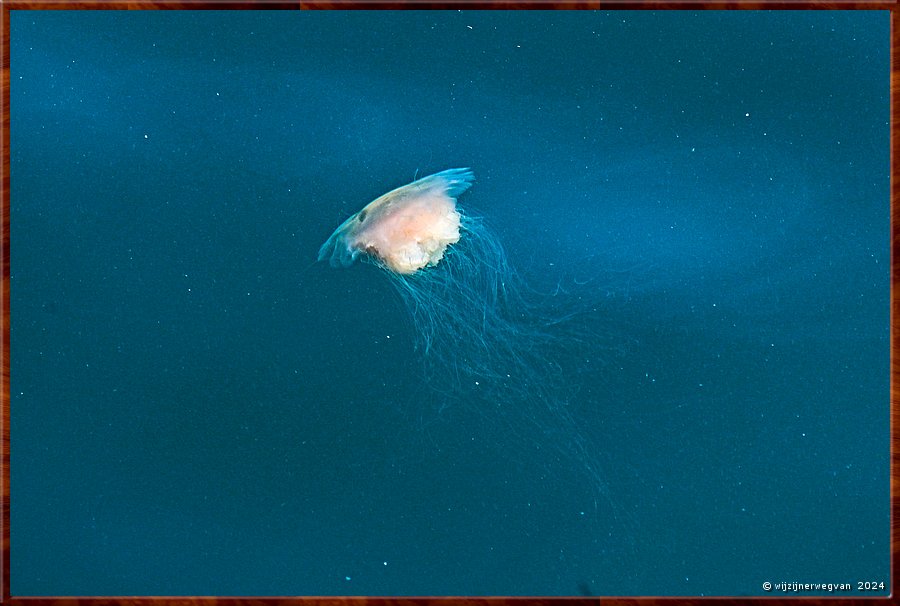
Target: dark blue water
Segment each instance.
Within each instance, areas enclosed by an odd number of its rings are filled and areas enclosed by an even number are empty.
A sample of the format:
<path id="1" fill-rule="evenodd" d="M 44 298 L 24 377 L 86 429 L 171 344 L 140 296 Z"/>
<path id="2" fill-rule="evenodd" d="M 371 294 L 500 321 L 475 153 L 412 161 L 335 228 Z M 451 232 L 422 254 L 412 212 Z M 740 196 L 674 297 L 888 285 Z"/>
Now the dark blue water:
<path id="1" fill-rule="evenodd" d="M 11 12 L 12 290 L 11 523 L 13 595 L 218 594 L 430 594 L 764 595 L 763 582 L 888 582 L 888 12 L 243 12 Z M 462 389 L 438 395 L 426 383 L 409 316 L 383 271 L 366 264 L 339 271 L 314 262 L 318 247 L 341 221 L 381 193 L 426 174 L 457 166 L 472 166 L 478 181 L 459 201 L 482 214 L 522 276 L 537 291 L 571 298 L 585 342 L 559 349 L 570 425 L 555 423 L 561 400 L 536 419 L 524 418 L 514 401 L 481 402 Z M 577 441 L 589 444 L 601 464 L 604 499 L 571 454 Z M 457 361 L 473 354 L 472 343 L 460 342 Z"/>

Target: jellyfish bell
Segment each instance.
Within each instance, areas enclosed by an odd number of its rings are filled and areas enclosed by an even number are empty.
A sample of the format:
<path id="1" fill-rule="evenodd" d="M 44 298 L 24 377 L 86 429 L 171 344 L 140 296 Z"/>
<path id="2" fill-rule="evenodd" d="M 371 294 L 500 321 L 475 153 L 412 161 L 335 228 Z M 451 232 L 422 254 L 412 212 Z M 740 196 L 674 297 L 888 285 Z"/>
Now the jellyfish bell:
<path id="1" fill-rule="evenodd" d="M 318 261 L 329 259 L 331 266 L 349 266 L 362 254 L 367 254 L 383 264 L 388 269 L 399 274 L 411 274 L 425 267 L 438 265 L 447 247 L 458 242 L 460 237 L 461 216 L 456 207 L 456 198 L 471 186 L 475 176 L 468 168 L 446 170 L 423 178 L 384 194 L 353 215 L 340 225 L 319 250 Z"/>

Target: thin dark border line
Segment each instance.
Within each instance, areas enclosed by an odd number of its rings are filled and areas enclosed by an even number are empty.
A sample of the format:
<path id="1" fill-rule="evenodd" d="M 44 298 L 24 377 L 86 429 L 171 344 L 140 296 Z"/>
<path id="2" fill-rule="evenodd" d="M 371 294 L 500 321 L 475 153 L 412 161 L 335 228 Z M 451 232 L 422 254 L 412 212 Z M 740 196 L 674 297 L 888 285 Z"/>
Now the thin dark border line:
<path id="1" fill-rule="evenodd" d="M 900 537 L 897 535 L 900 492 L 900 376 L 899 344 L 895 321 L 900 317 L 899 270 L 894 263 L 900 246 L 899 215 L 895 203 L 900 199 L 900 104 L 896 103 L 900 92 L 900 0 L 824 1 L 823 0 L 735 0 L 730 2 L 664 2 L 623 0 L 577 2 L 578 1 L 547 2 L 542 0 L 457 1 L 433 2 L 429 0 L 333 0 L 331 1 L 242 0 L 123 1 L 120 0 L 69 2 L 59 0 L 0 1 L 0 142 L 2 142 L 2 169 L 0 169 L 0 508 L 2 508 L 2 537 L 0 537 L 0 603 L 55 606 L 187 606 L 192 604 L 286 606 L 287 604 L 365 605 L 375 606 L 461 603 L 470 605 L 526 604 L 599 604 L 602 601 L 606 605 L 664 604 L 702 602 L 704 604 L 732 605 L 764 600 L 768 605 L 799 602 L 832 604 L 870 603 L 889 600 L 890 596 L 816 597 L 754 596 L 748 598 L 710 597 L 10 596 L 10 40 L 9 39 L 9 10 L 162 10 L 194 9 L 604 9 L 628 10 L 890 10 L 890 499 L 891 499 L 891 595 L 896 577 Z"/>
<path id="2" fill-rule="evenodd" d="M 227 9 L 236 10 L 269 9 L 288 10 L 421 9 L 454 10 L 463 8 L 472 9 L 635 10 L 892 10 L 897 9 L 899 0 L 738 0 L 705 2 L 701 0 L 666 1 L 662 0 L 492 0 L 315 0 L 138 0 L 131 2 L 116 0 L 0 0 L 5 10 L 206 10 Z"/>
<path id="3" fill-rule="evenodd" d="M 0 232 L 0 297 L 0 327 L 2 334 L 0 346 L 0 429 L 0 495 L 2 537 L 0 541 L 0 601 L 7 602 L 10 598 L 9 582 L 10 574 L 10 493 L 9 489 L 10 465 L 9 421 L 10 417 L 10 326 L 9 294 L 10 270 L 10 154 L 9 126 L 10 122 L 10 75 L 9 12 L 4 5 L 0 14 L 0 93 L 2 106 L 0 120 L 0 144 L 2 148 L 2 167 L 0 171 Z"/>

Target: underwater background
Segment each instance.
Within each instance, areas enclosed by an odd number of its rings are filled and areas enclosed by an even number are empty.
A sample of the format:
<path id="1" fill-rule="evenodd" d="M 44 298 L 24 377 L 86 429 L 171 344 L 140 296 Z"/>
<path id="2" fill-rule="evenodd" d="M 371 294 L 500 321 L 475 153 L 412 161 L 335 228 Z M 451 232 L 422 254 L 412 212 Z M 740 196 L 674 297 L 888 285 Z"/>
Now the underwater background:
<path id="1" fill-rule="evenodd" d="M 15 595 L 784 595 L 762 583 L 850 583 L 889 582 L 889 294 L 888 11 L 659 12 L 417 12 L 11 11 L 11 591 Z M 429 386 L 411 317 L 382 269 L 366 263 L 340 270 L 315 261 L 318 248 L 343 220 L 382 193 L 429 173 L 471 166 L 477 180 L 458 202 L 489 225 L 530 292 L 575 310 L 567 329 L 584 336 L 554 359 L 567 389 L 537 418 L 525 418 L 514 397 L 483 401 L 469 384 L 439 392 Z M 587 444 L 600 466 L 595 477 L 580 470 L 575 444 Z M 478 345 L 460 340 L 456 354 L 464 362 Z"/>

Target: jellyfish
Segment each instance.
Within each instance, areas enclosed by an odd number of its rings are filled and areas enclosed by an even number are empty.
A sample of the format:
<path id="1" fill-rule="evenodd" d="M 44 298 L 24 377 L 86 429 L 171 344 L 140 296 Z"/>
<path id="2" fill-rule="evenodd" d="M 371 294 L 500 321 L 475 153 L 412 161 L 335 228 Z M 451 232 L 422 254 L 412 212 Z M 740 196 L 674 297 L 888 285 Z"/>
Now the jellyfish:
<path id="1" fill-rule="evenodd" d="M 427 176 L 382 195 L 345 220 L 319 249 L 318 258 L 334 267 L 348 267 L 359 259 L 379 267 L 397 290 L 413 322 L 415 347 L 421 354 L 428 385 L 450 403 L 466 406 L 471 415 L 505 431 L 511 444 L 557 453 L 578 466 L 589 481 L 595 508 L 600 497 L 610 500 L 596 448 L 584 433 L 569 407 L 576 394 L 568 367 L 572 346 L 591 341 L 593 337 L 568 321 L 580 310 L 566 309 L 556 297 L 541 295 L 527 284 L 509 262 L 503 246 L 483 218 L 467 213 L 456 200 L 474 184 L 474 174 L 467 168 L 455 168 Z"/>

